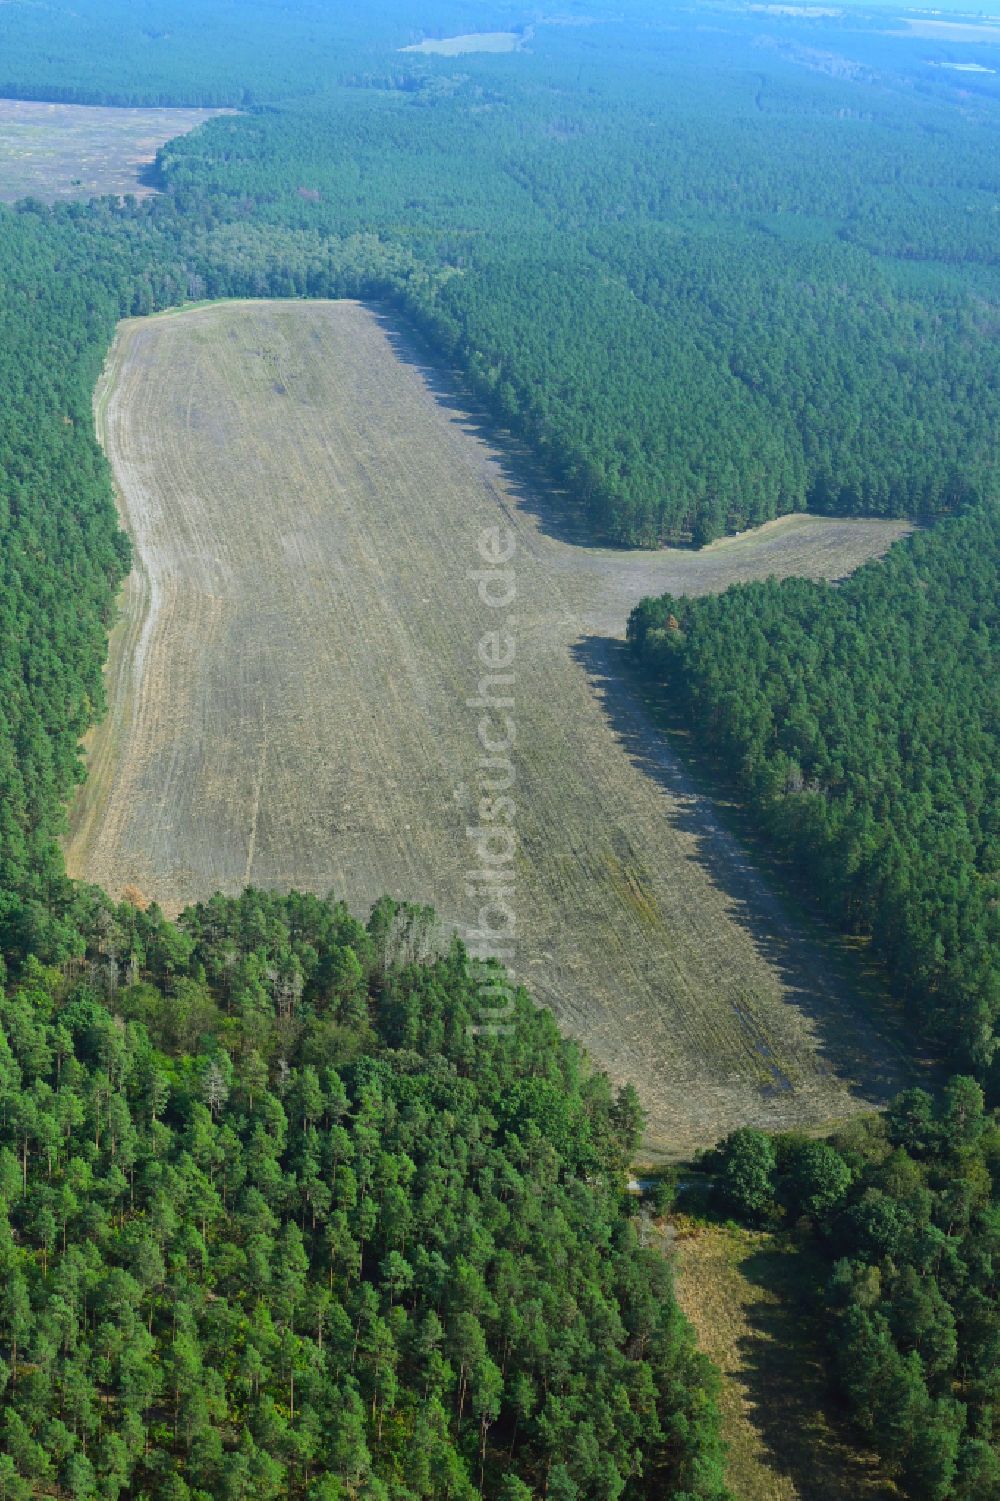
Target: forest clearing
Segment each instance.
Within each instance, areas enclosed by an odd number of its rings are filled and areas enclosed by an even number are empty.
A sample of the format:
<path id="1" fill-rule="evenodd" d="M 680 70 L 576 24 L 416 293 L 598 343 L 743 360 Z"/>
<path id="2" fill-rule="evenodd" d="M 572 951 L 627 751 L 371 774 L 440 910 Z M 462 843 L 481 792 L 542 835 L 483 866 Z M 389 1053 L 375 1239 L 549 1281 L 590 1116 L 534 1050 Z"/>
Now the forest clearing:
<path id="1" fill-rule="evenodd" d="M 29 195 L 47 203 L 112 194 L 143 197 L 155 190 L 143 179 L 142 168 L 150 166 L 163 143 L 187 134 L 208 119 L 232 111 L 196 108 L 125 108 L 0 99 L 0 202 L 13 202 Z"/>
<path id="2" fill-rule="evenodd" d="M 727 1480 L 740 1501 L 878 1501 L 893 1494 L 871 1453 L 849 1448 L 840 1429 L 843 1415 L 834 1409 L 824 1374 L 820 1329 L 808 1316 L 811 1266 L 797 1259 L 787 1239 L 770 1231 L 692 1221 L 680 1216 L 666 1227 L 679 1304 L 696 1329 L 699 1344 L 724 1376 L 720 1405 L 727 1452 Z"/>
<path id="3" fill-rule="evenodd" d="M 697 552 L 630 553 L 571 544 L 435 373 L 377 310 L 354 302 L 228 302 L 122 323 L 95 399 L 98 433 L 111 461 L 136 560 L 110 650 L 107 718 L 88 742 L 89 778 L 74 804 L 67 855 L 70 872 L 118 894 L 131 886 L 172 913 L 218 889 L 301 887 L 340 895 L 360 914 L 382 893 L 434 904 L 446 924 L 466 933 L 477 925 L 474 841 L 479 710 L 475 709 L 484 634 L 501 629 L 514 637 L 515 973 L 617 1081 L 633 1080 L 649 1113 L 648 1148 L 683 1155 L 739 1124 L 816 1127 L 884 1099 L 901 1083 L 896 1054 L 810 937 L 796 930 L 648 721 L 619 664 L 627 612 L 646 593 L 711 591 L 768 574 L 839 578 L 892 544 L 906 524 L 796 516 Z M 505 613 L 479 595 L 483 534 L 515 538 L 516 603 Z"/>
<path id="4" fill-rule="evenodd" d="M 428 38 L 401 48 L 403 52 L 438 55 L 452 57 L 468 53 L 505 53 L 519 50 L 524 40 L 521 33 L 509 31 L 472 33 L 442 38 Z"/>

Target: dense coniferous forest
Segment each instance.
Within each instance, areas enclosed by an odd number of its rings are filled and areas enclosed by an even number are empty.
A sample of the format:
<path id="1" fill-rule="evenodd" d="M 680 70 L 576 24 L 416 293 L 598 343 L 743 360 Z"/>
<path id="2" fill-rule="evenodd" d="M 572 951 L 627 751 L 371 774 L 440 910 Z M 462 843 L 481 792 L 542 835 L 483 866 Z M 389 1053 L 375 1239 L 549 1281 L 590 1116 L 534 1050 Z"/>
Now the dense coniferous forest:
<path id="1" fill-rule="evenodd" d="M 57 971 L 30 960 L 0 1003 L 0 1218 L 1 1482 L 8 1498 L 42 1494 L 252 1498 L 504 1498 L 723 1497 L 712 1374 L 676 1308 L 663 1258 L 640 1248 L 634 1223 L 622 1213 L 623 1174 L 637 1141 L 640 1116 L 631 1090 L 616 1096 L 522 993 L 509 1039 L 468 1034 L 480 1012 L 476 968 L 457 944 L 435 961 L 418 963 L 429 915 L 382 903 L 365 929 L 341 907 L 312 898 L 248 894 L 239 901 L 216 899 L 169 926 L 153 912 L 101 903 L 93 915 L 91 959 Z"/>
<path id="2" fill-rule="evenodd" d="M 212 49 L 213 28 L 227 26 L 227 9 L 171 7 L 171 27 L 137 23 L 130 8 L 95 1 L 46 13 L 44 27 L 22 7 L 2 8 L 0 30 L 19 62 L 6 92 L 64 98 L 53 78 L 73 76 L 73 97 L 95 101 L 233 104 L 245 109 L 163 149 L 160 184 L 191 221 L 240 226 L 246 279 L 308 294 L 315 239 L 367 234 L 418 264 L 422 275 L 387 278 L 401 305 L 497 415 L 529 441 L 595 532 L 631 545 L 711 537 L 803 507 L 849 513 L 940 515 L 994 492 L 997 452 L 994 206 L 999 185 L 995 102 L 987 76 L 957 93 L 916 44 L 860 24 L 849 37 L 791 18 L 766 50 L 753 17 L 729 15 L 724 28 L 644 4 L 594 26 L 538 23 L 509 5 L 452 7 L 435 15 L 434 31 L 519 28 L 527 45 L 504 57 L 434 58 L 395 50 L 424 32 L 410 5 L 367 12 L 363 36 L 340 7 L 244 5 L 237 47 Z M 849 46 L 858 62 L 841 77 L 815 72 L 804 43 Z M 74 44 L 99 35 L 110 40 L 70 67 Z"/>
<path id="3" fill-rule="evenodd" d="M 713 1155 L 715 1201 L 720 1211 L 753 1224 L 791 1223 L 802 1249 L 820 1260 L 815 1309 L 827 1336 L 831 1374 L 864 1441 L 874 1447 L 903 1495 L 916 1501 L 988 1501 L 1000 1495 L 1000 1462 L 996 1445 L 1000 1327 L 996 1268 L 1000 1257 L 1000 1124 L 985 1110 L 982 1089 L 969 1077 L 955 1076 L 936 1100 L 919 1088 L 897 1097 L 884 1117 L 858 1120 L 827 1142 L 742 1129 L 725 1140 Z"/>
<path id="4" fill-rule="evenodd" d="M 909 159 L 891 110 L 866 130 L 863 149 L 830 139 L 823 108 L 803 90 L 818 118 L 789 135 L 786 99 L 771 117 L 751 102 L 757 80 L 726 79 L 727 97 L 691 100 L 685 71 L 673 59 L 684 93 L 672 96 L 667 140 L 641 110 L 665 128 L 662 79 L 636 100 L 636 74 L 626 73 L 629 107 L 600 74 L 596 101 L 528 84 L 508 70 L 484 83 L 472 72 L 442 78 L 440 69 L 379 87 L 337 89 L 319 105 L 289 105 L 276 117 L 226 120 L 161 152 L 164 185 L 192 211 L 207 200 L 232 218 L 343 235 L 360 227 L 412 252 L 427 277 L 399 289 L 404 309 L 500 419 L 526 439 L 568 491 L 569 503 L 597 534 L 630 544 L 712 537 L 804 507 L 843 513 L 935 515 L 994 493 L 998 419 L 990 389 L 996 357 L 984 287 L 996 292 L 992 253 L 969 279 L 963 267 L 938 260 L 939 229 L 914 212 L 907 184 L 927 174 L 916 137 Z M 997 185 L 993 136 L 969 132 L 958 147 L 985 215 Z M 856 206 L 888 197 L 897 201 L 900 243 L 876 251 L 856 233 Z M 955 233 L 947 200 L 940 215 Z"/>
<path id="5" fill-rule="evenodd" d="M 915 516 L 930 528 L 845 585 L 759 584 L 711 601 L 647 601 L 630 626 L 635 650 L 758 803 L 760 822 L 840 922 L 871 937 L 918 1029 L 995 1096 L 996 969 L 997 256 L 997 87 L 988 76 L 948 77 L 917 38 L 888 38 L 883 22 L 783 19 L 768 41 L 746 14 L 703 28 L 687 12 L 639 2 L 594 26 L 548 25 L 508 3 L 438 7 L 435 34 L 511 27 L 526 45 L 508 56 L 435 58 L 397 51 L 427 33 L 416 6 L 243 3 L 229 4 L 0 5 L 4 95 L 98 103 L 227 104 L 241 109 L 162 149 L 154 199 L 0 209 L 0 976 L 0 1197 L 0 1412 L 4 1495 L 498 1499 L 723 1496 L 712 1379 L 677 1311 L 663 1265 L 641 1249 L 620 1192 L 639 1117 L 521 995 L 514 1039 L 470 1043 L 465 1031 L 478 972 L 458 946 L 422 958 L 427 916 L 381 905 L 364 928 L 335 903 L 294 896 L 211 902 L 172 924 L 67 881 L 57 844 L 85 730 L 102 711 L 101 663 L 128 554 L 91 422 L 91 394 L 117 318 L 215 296 L 374 296 L 392 303 L 565 490 L 566 506 L 593 536 L 630 544 L 700 542 L 795 509 Z M 971 1081 L 956 1081 L 936 1103 L 917 1095 L 825 1146 L 743 1135 L 720 1151 L 720 1191 L 734 1213 L 805 1215 L 830 1265 L 828 1313 L 835 1364 L 857 1422 L 913 1497 L 1000 1495 L 994 1435 L 996 1129 Z"/>
<path id="6" fill-rule="evenodd" d="M 1000 681 L 997 676 L 1000 515 L 978 509 L 896 546 L 884 562 L 869 565 L 840 586 L 801 580 L 744 585 L 710 600 L 646 600 L 632 615 L 628 634 L 639 661 L 739 784 L 758 825 L 790 861 L 796 879 L 849 931 L 870 934 L 916 1031 L 953 1062 L 993 1082 L 1000 1006 L 1000 939 L 997 814 L 1000 807 Z"/>

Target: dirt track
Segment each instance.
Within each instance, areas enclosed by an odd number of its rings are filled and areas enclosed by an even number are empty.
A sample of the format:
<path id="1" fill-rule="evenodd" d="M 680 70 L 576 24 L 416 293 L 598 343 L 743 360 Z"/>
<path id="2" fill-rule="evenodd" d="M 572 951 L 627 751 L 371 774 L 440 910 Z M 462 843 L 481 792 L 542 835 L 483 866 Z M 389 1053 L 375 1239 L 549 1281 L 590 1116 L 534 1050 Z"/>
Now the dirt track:
<path id="1" fill-rule="evenodd" d="M 139 561 L 111 647 L 108 719 L 90 743 L 90 779 L 75 805 L 68 855 L 71 871 L 117 892 L 132 884 L 171 910 L 220 888 L 301 886 L 341 894 L 361 913 L 383 892 L 434 904 L 448 923 L 474 925 L 478 903 L 467 887 L 479 712 L 466 706 L 482 671 L 476 644 L 506 618 L 476 597 L 477 543 L 486 527 L 510 527 L 516 535 L 516 637 L 517 973 L 617 1079 L 634 1079 L 650 1112 L 650 1146 L 680 1153 L 740 1123 L 816 1125 L 882 1096 L 898 1082 L 892 1051 L 865 1022 L 812 943 L 796 932 L 647 722 L 615 664 L 629 607 L 647 592 L 719 590 L 735 579 L 794 573 L 839 577 L 890 544 L 902 525 L 795 518 L 696 553 L 631 554 L 572 545 L 382 316 L 355 303 L 228 303 L 123 324 L 97 396 L 97 415 Z"/>

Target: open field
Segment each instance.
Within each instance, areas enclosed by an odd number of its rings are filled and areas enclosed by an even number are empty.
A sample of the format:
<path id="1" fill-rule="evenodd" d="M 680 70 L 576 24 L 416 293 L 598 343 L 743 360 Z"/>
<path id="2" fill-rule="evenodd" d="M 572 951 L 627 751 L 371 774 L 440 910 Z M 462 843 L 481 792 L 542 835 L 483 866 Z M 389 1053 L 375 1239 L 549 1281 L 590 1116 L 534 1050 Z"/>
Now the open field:
<path id="1" fill-rule="evenodd" d="M 29 195 L 47 202 L 112 194 L 144 196 L 154 190 L 143 182 L 143 169 L 154 160 L 157 150 L 168 140 L 188 133 L 209 118 L 232 111 L 185 108 L 131 108 L 99 107 L 0 99 L 0 201 L 11 202 Z"/>
<path id="2" fill-rule="evenodd" d="M 404 52 L 439 55 L 451 57 L 469 53 L 506 53 L 518 50 L 524 39 L 520 33 L 500 31 L 466 34 L 445 38 L 428 38 L 400 49 Z"/>
<path id="3" fill-rule="evenodd" d="M 944 41 L 970 43 L 1000 43 L 1000 22 L 986 18 L 974 21 L 958 19 L 953 20 L 919 16 L 902 18 L 907 30 L 887 31 L 887 35 L 913 36 Z"/>
<path id="4" fill-rule="evenodd" d="M 881 1479 L 877 1460 L 845 1441 L 847 1429 L 833 1424 L 817 1332 L 803 1311 L 811 1265 L 804 1253 L 797 1254 L 772 1233 L 689 1224 L 681 1220 L 671 1244 L 678 1301 L 696 1330 L 700 1349 L 714 1361 L 724 1378 L 720 1400 L 724 1438 L 728 1447 L 728 1483 L 740 1501 L 880 1501 L 897 1493 Z"/>
<path id="5" fill-rule="evenodd" d="M 114 469 L 138 562 L 111 645 L 108 718 L 89 744 L 90 776 L 73 809 L 69 869 L 118 893 L 131 884 L 172 911 L 219 888 L 298 886 L 341 894 L 361 914 L 381 892 L 435 904 L 447 924 L 474 927 L 480 900 L 469 886 L 481 710 L 466 706 L 485 670 L 476 653 L 485 631 L 514 636 L 517 832 L 515 971 L 618 1080 L 634 1079 L 650 1112 L 649 1147 L 681 1154 L 741 1123 L 819 1125 L 883 1097 L 900 1082 L 895 1050 L 863 1016 L 837 966 L 794 926 L 682 771 L 619 670 L 627 611 L 651 590 L 717 591 L 736 579 L 793 573 L 839 577 L 901 535 L 903 525 L 796 517 L 698 552 L 631 553 L 575 546 L 406 342 L 377 312 L 354 303 L 253 302 L 217 304 L 122 324 L 96 398 L 97 425 Z M 516 607 L 486 605 L 469 573 L 486 566 L 476 550 L 485 530 L 499 527 L 515 536 Z"/>

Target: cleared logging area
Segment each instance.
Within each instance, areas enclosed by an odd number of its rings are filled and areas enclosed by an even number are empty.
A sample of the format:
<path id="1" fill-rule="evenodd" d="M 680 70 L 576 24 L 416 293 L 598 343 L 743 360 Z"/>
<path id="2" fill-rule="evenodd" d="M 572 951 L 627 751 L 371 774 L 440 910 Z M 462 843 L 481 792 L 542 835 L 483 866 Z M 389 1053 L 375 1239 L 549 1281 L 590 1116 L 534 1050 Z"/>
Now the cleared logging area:
<path id="1" fill-rule="evenodd" d="M 142 174 L 165 141 L 188 133 L 207 120 L 227 111 L 214 109 L 97 107 L 18 100 L 0 100 L 0 201 L 11 202 L 29 195 L 47 202 L 111 194 L 145 196 L 154 191 Z"/>
<path id="2" fill-rule="evenodd" d="M 466 706 L 483 671 L 476 646 L 504 617 L 480 599 L 470 571 L 484 566 L 476 547 L 485 527 L 511 527 L 517 539 L 516 665 L 517 973 L 617 1078 L 635 1081 L 651 1114 L 649 1146 L 680 1153 L 740 1122 L 819 1124 L 881 1097 L 898 1082 L 893 1054 L 812 943 L 797 932 L 656 736 L 616 665 L 629 607 L 650 590 L 711 590 L 772 572 L 839 576 L 888 546 L 902 526 L 796 518 L 697 553 L 628 554 L 573 545 L 383 316 L 357 303 L 223 303 L 122 325 L 95 402 L 138 558 L 109 662 L 109 716 L 89 746 L 90 777 L 74 809 L 68 855 L 71 872 L 118 892 L 131 885 L 172 911 L 219 888 L 298 886 L 342 895 L 361 913 L 382 893 L 434 904 L 447 924 L 474 925 L 480 899 L 468 889 L 480 712 Z"/>

